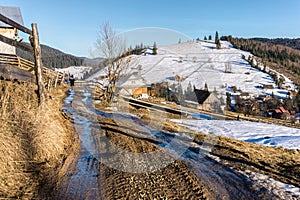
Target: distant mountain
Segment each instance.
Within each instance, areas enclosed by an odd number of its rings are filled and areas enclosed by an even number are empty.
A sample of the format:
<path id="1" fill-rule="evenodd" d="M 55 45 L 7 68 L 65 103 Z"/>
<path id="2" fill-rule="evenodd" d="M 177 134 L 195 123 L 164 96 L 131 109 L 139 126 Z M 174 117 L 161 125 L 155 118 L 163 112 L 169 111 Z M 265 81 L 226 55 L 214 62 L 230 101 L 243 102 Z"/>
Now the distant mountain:
<path id="1" fill-rule="evenodd" d="M 252 40 L 253 40 L 265 43 L 273 44 L 277 45 L 281 45 L 293 48 L 294 49 L 300 50 L 300 38 L 295 39 L 283 38 L 270 39 L 266 38 L 252 38 Z"/>
<path id="2" fill-rule="evenodd" d="M 102 59 L 101 58 L 91 59 L 83 57 L 79 57 L 68 54 L 65 53 L 59 50 L 45 45 L 41 45 L 42 53 L 42 58 L 43 64 L 44 66 L 52 69 L 57 68 L 65 68 L 71 66 L 83 66 L 81 65 L 90 66 L 94 66 L 96 67 Z M 17 48 L 17 55 L 28 60 L 34 61 L 33 56 L 31 53 Z"/>

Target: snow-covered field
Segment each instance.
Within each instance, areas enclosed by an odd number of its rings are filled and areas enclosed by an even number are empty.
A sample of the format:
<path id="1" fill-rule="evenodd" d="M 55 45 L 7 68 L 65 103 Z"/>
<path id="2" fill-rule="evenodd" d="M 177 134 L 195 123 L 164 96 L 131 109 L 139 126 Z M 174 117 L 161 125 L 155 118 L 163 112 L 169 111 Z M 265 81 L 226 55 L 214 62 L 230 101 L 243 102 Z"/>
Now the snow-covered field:
<path id="1" fill-rule="evenodd" d="M 290 149 L 300 149 L 300 129 L 292 128 L 281 126 L 269 124 L 253 122 L 241 121 L 232 121 L 210 120 L 171 120 L 182 125 L 190 128 L 190 129 L 209 134 L 213 134 L 221 136 L 226 136 L 232 138 L 249 142 L 253 142 L 258 144 L 276 147 L 284 147 Z"/>
<path id="2" fill-rule="evenodd" d="M 187 88 L 189 82 L 197 88 L 203 88 L 206 81 L 210 90 L 218 89 L 224 96 L 226 91 L 228 91 L 230 86 L 235 86 L 245 92 L 249 92 L 254 95 L 263 94 L 267 94 L 271 95 L 273 91 L 275 96 L 285 98 L 287 94 L 287 90 L 281 90 L 277 89 L 273 80 L 269 75 L 253 68 L 242 58 L 242 54 L 247 58 L 251 53 L 232 48 L 230 43 L 222 41 L 222 49 L 219 50 L 215 49 L 215 43 L 208 41 L 194 41 L 190 42 L 159 47 L 158 50 L 158 55 L 132 55 L 128 74 L 129 73 L 137 70 L 137 66 L 141 66 L 141 74 L 148 84 L 164 81 L 174 83 L 174 77 L 177 75 L 183 77 L 182 85 L 183 89 Z M 263 90 L 262 87 L 265 84 L 270 84 L 274 86 L 275 90 Z M 285 77 L 287 85 L 290 85 L 291 89 L 295 89 L 293 83 Z M 231 67 L 231 73 L 225 73 L 225 67 L 226 65 Z"/>

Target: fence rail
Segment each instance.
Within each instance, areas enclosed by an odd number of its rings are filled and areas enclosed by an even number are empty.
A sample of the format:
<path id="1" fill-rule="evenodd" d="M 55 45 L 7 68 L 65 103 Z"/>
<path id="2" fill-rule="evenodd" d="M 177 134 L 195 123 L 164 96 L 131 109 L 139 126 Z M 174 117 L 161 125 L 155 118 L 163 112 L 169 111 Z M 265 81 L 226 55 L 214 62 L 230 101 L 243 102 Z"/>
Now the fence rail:
<path id="1" fill-rule="evenodd" d="M 34 75 L 35 63 L 15 55 L 5 54 L 1 54 L 0 52 L 0 64 L 12 66 L 29 72 Z M 63 82 L 64 76 L 62 73 L 58 72 L 55 71 L 45 67 L 44 66 L 42 71 L 44 76 L 44 81 L 47 86 L 48 84 L 48 88 L 50 88 L 49 83 L 49 79 L 51 84 L 52 83 L 51 87 L 52 86 L 56 87 L 57 84 L 61 84 Z"/>

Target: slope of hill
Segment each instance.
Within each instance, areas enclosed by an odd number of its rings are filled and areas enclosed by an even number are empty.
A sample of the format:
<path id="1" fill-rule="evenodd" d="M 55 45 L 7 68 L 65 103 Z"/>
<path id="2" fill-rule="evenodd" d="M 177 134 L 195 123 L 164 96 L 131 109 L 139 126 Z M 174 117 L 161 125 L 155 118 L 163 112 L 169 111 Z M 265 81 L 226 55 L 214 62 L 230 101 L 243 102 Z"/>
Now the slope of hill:
<path id="1" fill-rule="evenodd" d="M 231 42 L 235 48 L 236 48 L 250 52 L 256 56 L 260 57 L 265 64 L 278 71 L 280 71 L 291 78 L 296 84 L 300 84 L 299 78 L 300 72 L 300 50 L 295 49 L 286 46 L 257 41 L 256 40 L 240 38 L 234 38 L 230 36 L 224 36 L 220 39 Z"/>
<path id="2" fill-rule="evenodd" d="M 300 50 L 300 38 L 295 39 L 285 38 L 277 38 L 273 39 L 263 38 L 251 38 L 251 40 L 253 40 L 266 43 L 277 45 L 281 45 L 293 48 L 294 49 Z"/>
<path id="3" fill-rule="evenodd" d="M 235 86 L 245 92 L 249 92 L 254 95 L 263 94 L 274 95 L 283 98 L 285 98 L 288 91 L 278 89 L 273 80 L 268 74 L 253 68 L 243 57 L 247 57 L 252 54 L 248 52 L 236 49 L 228 42 L 222 41 L 222 49 L 219 50 L 215 48 L 215 44 L 211 41 L 194 41 L 196 42 L 191 42 L 159 47 L 158 50 L 158 55 L 139 56 L 135 55 L 131 56 L 131 60 L 129 70 L 129 74 L 137 70 L 139 65 L 141 69 L 141 74 L 148 84 L 167 81 L 171 84 L 179 85 L 178 81 L 175 81 L 175 76 L 182 77 L 181 85 L 184 91 L 187 89 L 188 85 L 193 85 L 197 88 L 203 88 L 206 82 L 210 91 L 217 90 L 225 97 L 226 92 L 231 91 L 232 86 Z M 272 84 L 275 89 L 269 90 L 263 90 L 262 87 L 265 84 Z M 286 84 L 293 88 L 295 87 L 290 80 L 285 77 Z"/>

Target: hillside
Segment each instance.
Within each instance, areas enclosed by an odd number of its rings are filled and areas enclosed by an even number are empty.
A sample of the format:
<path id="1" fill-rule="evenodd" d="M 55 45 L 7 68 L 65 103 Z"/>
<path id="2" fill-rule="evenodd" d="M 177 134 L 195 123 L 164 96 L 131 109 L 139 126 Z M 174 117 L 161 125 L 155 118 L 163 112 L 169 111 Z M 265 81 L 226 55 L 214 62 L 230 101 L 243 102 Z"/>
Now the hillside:
<path id="1" fill-rule="evenodd" d="M 132 55 L 128 71 L 129 74 L 135 72 L 139 66 L 141 75 L 149 85 L 155 83 L 166 81 L 173 85 L 174 90 L 181 86 L 184 92 L 187 90 L 189 85 L 195 86 L 197 88 L 204 88 L 206 82 L 210 91 L 217 90 L 221 96 L 225 99 L 226 92 L 231 92 L 231 88 L 235 86 L 245 92 L 249 92 L 253 95 L 265 94 L 270 95 L 274 92 L 274 95 L 283 98 L 285 97 L 288 91 L 279 89 L 270 75 L 254 68 L 245 60 L 251 53 L 233 48 L 229 42 L 222 41 L 222 49 L 219 50 L 215 48 L 215 44 L 211 41 L 197 41 L 172 45 L 166 46 L 162 46 L 158 48 L 158 55 Z M 262 87 L 265 84 L 272 84 L 275 89 L 269 90 L 263 90 Z M 285 77 L 285 83 L 294 89 L 294 86 L 290 80 Z M 182 82 L 175 81 L 175 76 L 178 76 L 182 78 Z M 231 69 L 226 72 L 227 67 Z"/>
<path id="2" fill-rule="evenodd" d="M 281 45 L 293 48 L 294 49 L 300 50 L 300 38 L 295 39 L 285 38 L 277 38 L 273 39 L 265 38 L 251 38 L 251 40 L 253 40 L 266 43 L 277 45 Z"/>
<path id="3" fill-rule="evenodd" d="M 41 45 L 42 51 L 42 58 L 44 66 L 45 66 L 52 69 L 57 68 L 65 68 L 71 66 L 80 66 L 84 65 L 91 66 L 97 66 L 101 58 L 93 59 L 91 59 L 83 57 L 77 57 L 63 52 L 54 48 L 50 47 L 46 45 Z M 33 61 L 33 57 L 31 53 L 29 52 L 24 51 L 20 49 L 17 49 L 17 55 L 28 60 L 29 60 Z"/>
<path id="4" fill-rule="evenodd" d="M 233 44 L 235 48 L 251 52 L 252 54 L 261 58 L 263 63 L 268 66 L 277 71 L 281 71 L 284 74 L 289 77 L 297 84 L 299 84 L 300 66 L 300 50 L 295 49 L 282 45 L 275 44 L 264 42 L 259 41 L 251 39 L 238 38 L 234 38 L 230 36 L 224 36 L 220 39 L 228 41 Z"/>

